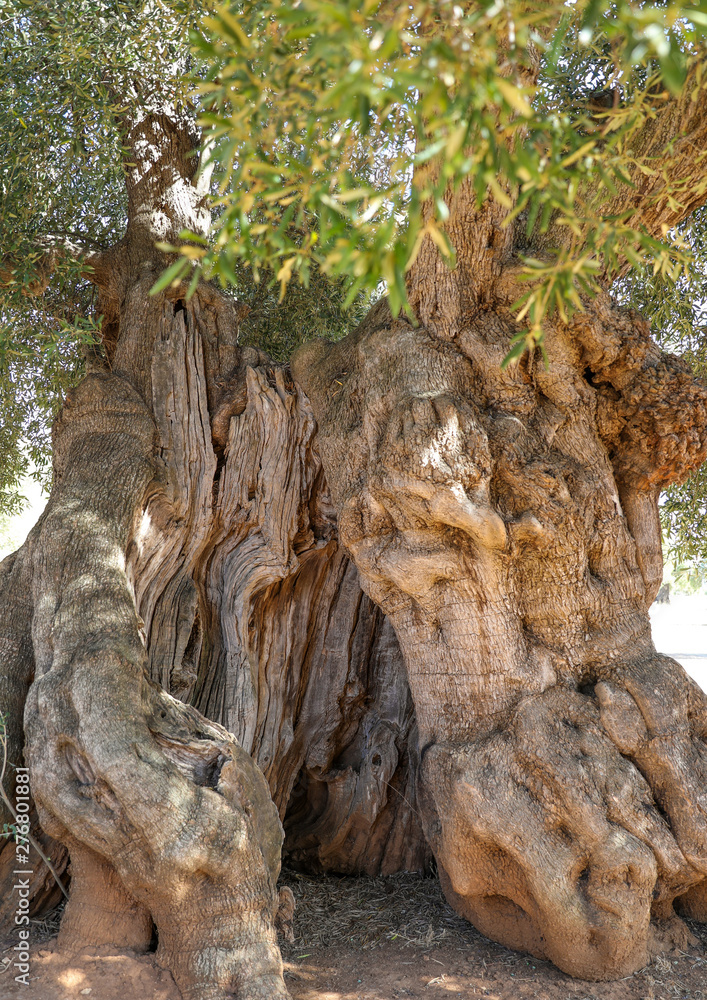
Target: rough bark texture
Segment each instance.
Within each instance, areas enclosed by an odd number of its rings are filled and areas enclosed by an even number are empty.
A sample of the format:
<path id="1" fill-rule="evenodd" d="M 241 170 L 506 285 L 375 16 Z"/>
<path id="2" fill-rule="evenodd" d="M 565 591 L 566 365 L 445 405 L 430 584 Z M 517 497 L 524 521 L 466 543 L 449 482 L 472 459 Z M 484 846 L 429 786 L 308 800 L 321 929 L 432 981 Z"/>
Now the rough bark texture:
<path id="1" fill-rule="evenodd" d="M 582 978 L 620 978 L 643 965 L 650 952 L 687 936 L 672 907 L 706 920 L 707 822 L 703 791 L 707 777 L 707 702 L 679 665 L 653 650 L 648 614 L 663 573 L 657 493 L 701 463 L 707 452 L 707 392 L 680 362 L 657 350 L 645 321 L 601 297 L 570 325 L 547 323 L 548 369 L 536 355 L 505 371 L 500 366 L 516 327 L 509 305 L 522 293 L 517 282 L 519 224 L 504 226 L 505 211 L 491 199 L 479 208 L 468 185 L 448 194 L 448 229 L 458 263 L 451 272 L 428 237 L 407 276 L 416 323 L 393 319 L 382 302 L 355 333 L 339 344 L 311 343 L 292 358 L 293 376 L 309 395 L 318 422 L 318 445 L 338 517 L 339 537 L 358 567 L 363 588 L 388 616 L 400 643 L 416 713 L 419 759 L 415 764 L 417 801 L 448 899 L 487 935 L 527 950 Z M 701 166 L 705 141 L 701 68 L 696 59 L 684 95 L 662 106 L 633 139 L 637 156 L 661 169 L 635 191 L 633 221 L 655 232 L 686 217 L 705 197 Z M 659 164 L 653 162 L 671 139 L 684 134 Z M 684 198 L 666 200 L 667 186 L 683 191 Z"/>
<path id="2" fill-rule="evenodd" d="M 160 955 L 187 996 L 212 998 L 238 993 L 242 997 L 286 996 L 274 926 L 282 831 L 264 779 L 230 734 L 174 700 L 150 681 L 124 557 L 146 490 L 155 488 L 155 424 L 142 399 L 124 378 L 107 373 L 89 376 L 65 405 L 55 433 L 55 487 L 35 542 L 32 578 L 32 640 L 36 674 L 25 705 L 26 758 L 31 770 L 33 792 L 43 830 L 70 848 L 74 889 L 62 924 L 61 943 L 66 949 L 105 944 L 144 949 L 150 944 L 153 919 L 158 929 Z"/>
<path id="3" fill-rule="evenodd" d="M 288 847 L 292 862 L 318 869 L 374 874 L 424 867 L 429 855 L 416 811 L 409 745 L 415 717 L 397 641 L 387 619 L 361 591 L 356 570 L 336 541 L 335 521 L 313 440 L 315 425 L 307 399 L 257 352 L 235 347 L 238 315 L 231 302 L 205 287 L 187 304 L 163 298 L 156 321 L 154 304 L 133 299 L 154 332 L 150 371 L 140 379 L 152 391 L 149 408 L 125 377 L 97 368 L 67 403 L 55 431 L 55 487 L 46 513 L 22 551 L 2 564 L 4 572 L 17 574 L 34 552 L 30 594 L 17 585 L 10 591 L 27 602 L 27 610 L 4 617 L 6 654 L 4 682 L 20 711 L 35 669 L 51 680 L 36 680 L 24 718 L 33 788 L 52 856 L 64 870 L 63 842 L 71 852 L 72 893 L 59 941 L 66 948 L 86 943 L 147 947 L 155 919 L 162 956 L 185 989 L 205 971 L 179 967 L 186 933 L 168 929 L 174 917 L 195 936 L 190 952 L 208 947 L 202 936 L 209 893 L 188 903 L 189 844 L 202 845 L 222 827 L 218 849 L 224 851 L 236 801 L 185 836 L 177 834 L 180 816 L 206 812 L 224 786 L 222 766 L 235 736 L 264 771 L 282 819 L 287 813 Z M 275 860 L 254 890 L 243 882 L 243 873 L 257 868 L 258 835 L 247 859 L 220 858 L 231 874 L 234 914 L 210 914 L 221 941 L 273 936 Z M 105 861 L 128 848 L 145 824 L 161 834 L 142 850 L 167 854 L 163 869 L 144 876 L 144 857 L 133 872 Z M 155 683 L 229 727 L 230 734 L 192 714 L 188 726 Z M 249 908 L 249 891 L 270 914 L 260 927 L 233 929 Z M 211 979 L 240 983 L 241 956 L 231 955 L 227 969 L 212 967 Z M 12 923 L 12 852 L 1 855 L 8 892 L 4 918 Z M 92 832 L 83 797 L 109 812 Z M 65 783 L 79 787 L 64 813 L 56 813 Z M 11 760 L 21 764 L 21 728 L 14 725 Z M 177 840 L 186 871 L 169 875 Z M 156 890 L 178 879 L 180 903 Z M 36 890 L 33 913 L 56 900 Z M 38 863 L 35 882 L 53 890 L 45 869 Z M 57 749 L 32 758 L 32 746 Z M 164 798 L 170 774 L 179 786 Z M 54 700 L 42 695 L 43 685 L 52 683 Z M 107 837 L 110 824 L 117 824 L 116 840 Z M 164 709 L 170 722 L 155 727 Z M 220 432 L 226 410 L 227 440 Z M 243 996 L 259 995 L 249 983 Z M 277 818 L 268 840 L 277 840 Z"/>
<path id="4" fill-rule="evenodd" d="M 439 308 L 433 331 L 390 316 L 384 303 L 355 334 L 338 344 L 311 343 L 293 358 L 293 373 L 309 394 L 319 425 L 319 444 L 338 517 L 340 537 L 357 564 L 363 586 L 393 623 L 406 664 L 419 729 L 418 801 L 448 899 L 486 934 L 513 947 L 521 947 L 583 978 L 616 978 L 640 967 L 659 938 L 682 933 L 670 904 L 707 877 L 707 820 L 702 799 L 707 773 L 705 698 L 675 662 L 654 653 L 647 613 L 660 581 L 660 536 L 656 507 L 657 491 L 705 458 L 707 393 L 679 362 L 657 350 L 643 321 L 602 300 L 572 326 L 548 330 L 549 370 L 537 356 L 505 372 L 500 365 L 514 327 L 502 305 L 454 315 L 448 327 Z"/>
<path id="5" fill-rule="evenodd" d="M 315 423 L 306 396 L 258 351 L 238 349 L 239 304 L 204 284 L 187 303 L 180 288 L 152 297 L 149 290 L 166 263 L 153 242 L 206 226 L 189 125 L 168 111 L 130 124 L 125 136 L 134 156 L 127 177 L 131 220 L 125 237 L 94 269 L 101 301 L 105 355 L 89 358 L 89 375 L 67 401 L 54 429 L 54 487 L 46 512 L 23 548 L 1 566 L 0 693 L 8 719 L 9 769 L 22 763 L 22 743 L 41 825 L 35 832 L 60 873 L 71 874 L 71 896 L 62 922 L 60 945 L 67 950 L 104 945 L 146 949 L 156 924 L 160 956 L 187 997 L 286 997 L 274 928 L 292 919 L 292 894 L 276 891 L 285 812 L 292 859 L 309 867 L 375 874 L 425 866 L 429 853 L 415 808 L 409 744 L 415 723 L 410 695 L 393 627 L 358 585 L 357 572 L 337 542 L 336 521 L 314 444 Z M 5 841 L 0 858 L 5 929 L 14 923 L 14 845 Z M 32 913 L 42 913 L 58 896 L 45 866 L 33 855 Z"/>
<path id="6" fill-rule="evenodd" d="M 106 361 L 94 358 L 91 373 L 66 401 L 54 430 L 54 486 L 45 514 L 22 551 L 3 564 L 3 591 L 11 605 L 2 620 L 3 689 L 13 714 L 9 748 L 11 764 L 19 763 L 19 719 L 24 698 L 25 759 L 43 832 L 70 850 L 72 887 L 59 942 L 66 949 L 105 945 L 147 949 L 155 922 L 159 940 L 158 956 L 171 971 L 185 996 L 214 1000 L 223 997 L 287 997 L 274 925 L 279 905 L 277 887 L 283 830 L 263 775 L 230 733 L 179 702 L 153 682 L 130 570 L 130 554 L 139 546 L 146 505 L 177 521 L 186 519 L 179 509 L 178 471 L 171 465 L 173 427 L 210 417 L 205 408 L 189 410 L 193 395 L 174 399 L 165 423 L 152 405 L 165 361 L 186 366 L 184 303 L 148 294 L 165 261 L 154 249 L 155 238 L 174 238 L 183 226 L 202 232 L 209 221 L 195 177 L 194 132 L 167 112 L 132 123 L 128 135 L 134 161 L 127 178 L 131 220 L 124 241 L 109 254 L 111 280 L 99 287 L 106 313 Z M 233 344 L 236 316 L 225 298 L 219 304 Z M 11 921 L 15 903 L 11 889 L 5 897 L 5 918 Z M 170 543 L 154 555 L 169 562 Z M 177 529 L 171 547 L 183 541 Z"/>
<path id="7" fill-rule="evenodd" d="M 180 316 L 173 339 L 157 341 L 152 366 L 153 409 L 163 445 L 162 456 L 169 470 L 171 505 L 160 491 L 149 497 L 129 554 L 130 573 L 135 582 L 137 606 L 144 624 L 152 678 L 229 729 L 262 768 L 288 832 L 287 848 L 296 862 L 340 871 L 376 873 L 424 867 L 426 850 L 418 819 L 409 803 L 412 789 L 408 744 L 414 718 L 402 661 L 391 625 L 361 590 L 356 570 L 337 543 L 335 519 L 314 444 L 315 425 L 307 398 L 257 351 L 233 349 L 233 368 L 213 380 L 209 373 L 210 357 L 223 354 L 229 331 L 197 295 Z M 209 403 L 207 388 L 212 383 L 227 387 Z M 228 438 L 220 436 L 222 412 L 228 412 Z"/>
<path id="8" fill-rule="evenodd" d="M 657 492 L 701 463 L 707 451 L 707 390 L 651 342 L 646 322 L 599 299 L 570 325 L 547 328 L 548 370 L 536 356 L 502 371 L 513 323 L 514 231 L 493 202 L 479 209 L 465 186 L 448 200 L 458 268 L 451 273 L 428 238 L 408 279 L 419 325 L 392 319 L 384 302 L 341 344 L 307 344 L 292 361 L 292 373 L 238 343 L 239 305 L 204 283 L 187 302 L 182 288 L 148 294 L 166 261 L 153 244 L 208 226 L 190 123 L 165 106 L 164 112 L 127 123 L 129 223 L 125 239 L 95 262 L 106 358 L 92 358 L 89 376 L 67 402 L 55 429 L 55 486 L 46 512 L 21 551 L 0 565 L 0 699 L 8 712 L 10 764 L 21 763 L 23 732 L 44 845 L 61 868 L 71 854 L 72 893 L 59 938 L 64 948 L 109 944 L 144 950 L 156 924 L 160 954 L 187 998 L 286 997 L 274 923 L 291 918 L 291 897 L 276 890 L 282 836 L 291 861 L 308 868 L 372 874 L 426 866 L 431 847 L 449 900 L 490 937 L 549 959 L 584 979 L 621 977 L 642 965 L 650 952 L 687 937 L 672 902 L 686 915 L 707 919 L 706 700 L 675 663 L 653 650 L 647 612 L 662 576 Z M 11 843 L 0 854 L 5 920 L 12 920 Z M 34 909 L 51 900 L 45 870 L 36 865 Z"/>

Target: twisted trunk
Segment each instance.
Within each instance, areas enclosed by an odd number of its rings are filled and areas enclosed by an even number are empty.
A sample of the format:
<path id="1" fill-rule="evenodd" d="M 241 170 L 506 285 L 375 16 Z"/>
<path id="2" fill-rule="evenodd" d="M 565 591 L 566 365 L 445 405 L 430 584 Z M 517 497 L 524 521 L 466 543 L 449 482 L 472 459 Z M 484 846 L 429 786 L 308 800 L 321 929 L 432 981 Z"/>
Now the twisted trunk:
<path id="1" fill-rule="evenodd" d="M 290 891 L 276 892 L 285 815 L 292 858 L 303 865 L 373 873 L 423 867 L 428 853 L 414 807 L 408 740 L 415 719 L 398 647 L 390 624 L 360 589 L 355 569 L 337 543 L 335 521 L 313 440 L 315 425 L 307 400 L 286 375 L 257 351 L 237 348 L 239 306 L 207 284 L 187 302 L 181 287 L 153 297 L 149 290 L 166 264 L 155 239 L 176 240 L 180 230 L 206 231 L 190 124 L 169 110 L 130 125 L 129 224 L 125 238 L 94 269 L 101 301 L 105 355 L 90 356 L 88 377 L 68 398 L 54 429 L 54 485 L 47 509 L 22 550 L 1 564 L 1 707 L 8 715 L 8 792 L 15 766 L 28 762 L 39 824 L 34 833 L 71 889 L 59 941 L 66 950 L 105 945 L 146 950 L 157 928 L 159 958 L 173 973 L 185 997 L 286 997 L 274 923 L 292 910 Z M 5 841 L 0 856 L 4 928 L 15 925 L 15 844 Z M 32 852 L 31 913 L 40 913 L 58 899 L 45 865 Z"/>
<path id="2" fill-rule="evenodd" d="M 694 916 L 706 918 L 707 820 L 702 794 L 707 778 L 707 702 L 677 663 L 654 652 L 647 613 L 660 585 L 662 566 L 657 492 L 702 462 L 707 452 L 707 391 L 680 362 L 657 349 L 643 320 L 601 298 L 571 325 L 547 324 L 548 369 L 537 354 L 504 371 L 500 365 L 516 328 L 509 310 L 512 254 L 493 250 L 498 208 L 477 210 L 463 189 L 449 203 L 459 265 L 453 273 L 417 261 L 409 279 L 421 326 L 391 317 L 383 302 L 346 341 L 307 344 L 293 357 L 292 372 L 308 394 L 318 421 L 320 450 L 338 517 L 340 538 L 358 567 L 362 585 L 395 627 L 406 667 L 419 729 L 418 805 L 447 897 L 458 910 L 493 939 L 551 960 L 570 974 L 593 979 L 622 977 L 644 965 L 650 952 L 688 935 L 671 905 L 677 899 Z"/>
<path id="3" fill-rule="evenodd" d="M 274 926 L 281 900 L 276 887 L 282 838 L 293 862 L 316 869 L 374 873 L 424 867 L 431 847 L 449 900 L 488 935 L 586 978 L 618 978 L 643 965 L 649 952 L 686 936 L 672 903 L 694 917 L 707 917 L 707 822 L 701 794 L 707 775 L 707 714 L 703 697 L 674 662 L 654 652 L 647 613 L 662 575 L 657 491 L 688 473 L 707 453 L 707 390 L 651 342 L 645 321 L 600 299 L 570 326 L 548 325 L 549 370 L 534 356 L 508 371 L 499 367 L 515 328 L 508 304 L 516 297 L 514 229 L 491 201 L 479 210 L 464 186 L 450 200 L 450 228 L 459 264 L 451 273 L 427 239 L 408 279 L 419 326 L 391 317 L 383 301 L 344 342 L 307 344 L 292 360 L 292 374 L 237 343 L 240 308 L 210 285 L 148 295 L 165 262 L 153 244 L 206 229 L 205 180 L 190 153 L 197 139 L 188 120 L 169 108 L 127 127 L 130 220 L 125 238 L 93 267 L 101 299 L 105 353 L 66 404 L 55 430 L 55 484 L 47 510 L 22 550 L 1 565 L 0 689 L 12 766 L 28 761 L 44 844 L 61 870 L 70 851 L 72 888 L 59 939 L 65 948 L 105 943 L 144 950 L 156 924 L 160 955 L 188 997 L 285 997 Z M 4 921 L 13 922 L 13 844 L 0 853 Z M 36 911 L 52 900 L 45 871 L 37 860 L 32 887 Z"/>

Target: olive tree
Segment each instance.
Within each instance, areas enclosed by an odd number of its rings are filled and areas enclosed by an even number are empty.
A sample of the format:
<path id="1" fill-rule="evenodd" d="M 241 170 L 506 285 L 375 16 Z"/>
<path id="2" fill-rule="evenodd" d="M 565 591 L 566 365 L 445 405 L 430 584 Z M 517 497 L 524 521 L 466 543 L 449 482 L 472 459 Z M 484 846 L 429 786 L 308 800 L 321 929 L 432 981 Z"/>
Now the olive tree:
<path id="1" fill-rule="evenodd" d="M 707 453 L 707 391 L 687 364 L 656 346 L 646 318 L 611 298 L 611 284 L 646 266 L 679 283 L 695 263 L 679 228 L 707 198 L 702 5 L 467 3 L 237 3 L 209 16 L 184 46 L 199 10 L 178 0 L 126 4 L 77 0 L 63 7 L 15 4 L 1 28 L 13 85 L 4 182 L 9 205 L 1 260 L 6 334 L 8 383 L 38 364 L 50 390 L 71 384 L 53 426 L 53 488 L 46 511 L 22 548 L 1 564 L 0 704 L 7 715 L 10 762 L 28 761 L 44 851 L 61 867 L 71 855 L 71 887 L 59 944 L 148 947 L 156 926 L 159 954 L 187 997 L 286 997 L 274 927 L 292 901 L 276 888 L 282 843 L 296 866 L 369 874 L 424 867 L 433 853 L 447 899 L 486 934 L 585 978 L 621 978 L 688 932 L 674 909 L 701 920 L 707 911 L 707 713 L 703 693 L 651 643 L 648 610 L 662 578 L 658 492 L 697 469 Z M 265 355 L 247 307 L 263 298 L 297 347 L 288 364 Z M 385 283 L 388 290 L 345 338 L 342 281 L 353 304 Z M 46 903 L 45 869 L 37 862 L 34 905 Z M 38 328 L 55 347 L 33 353 Z"/>

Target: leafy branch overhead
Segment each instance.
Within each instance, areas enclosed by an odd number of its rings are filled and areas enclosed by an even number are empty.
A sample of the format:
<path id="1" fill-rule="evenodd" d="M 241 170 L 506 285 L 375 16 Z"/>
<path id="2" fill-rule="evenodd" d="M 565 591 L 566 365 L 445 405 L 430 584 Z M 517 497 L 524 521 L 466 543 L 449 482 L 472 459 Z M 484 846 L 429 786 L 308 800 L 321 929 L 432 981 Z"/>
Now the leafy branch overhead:
<path id="1" fill-rule="evenodd" d="M 669 201 L 677 218 L 695 191 L 670 175 L 670 150 L 642 150 L 644 132 L 690 85 L 687 99 L 702 109 L 705 85 L 700 59 L 707 23 L 707 3 L 653 5 L 581 2 L 569 7 L 557 0 L 536 6 L 516 0 L 475 3 L 419 2 L 403 5 L 376 0 L 327 3 L 320 0 L 240 0 L 207 17 L 194 41 L 198 54 L 213 67 L 199 88 L 221 184 L 215 247 L 186 246 L 170 277 L 184 273 L 188 257 L 200 260 L 208 273 L 231 281 L 236 258 L 275 270 L 283 291 L 294 276 L 307 283 L 312 265 L 351 279 L 351 295 L 385 281 L 394 313 L 406 306 L 405 275 L 428 236 L 454 267 L 454 249 L 445 230 L 450 192 L 464 183 L 472 185 L 479 204 L 490 196 L 507 210 L 506 224 L 521 216 L 529 246 L 517 261 L 529 288 L 518 304 L 518 319 L 529 323 L 531 339 L 541 339 L 543 316 L 556 310 L 564 319 L 597 284 L 647 260 L 656 272 L 677 279 L 688 262 L 688 250 L 665 231 L 653 232 L 631 208 L 633 191 L 649 184 L 659 202 Z"/>
<path id="2" fill-rule="evenodd" d="M 506 359 L 512 361 L 543 340 L 543 318 L 553 311 L 567 318 L 583 296 L 619 274 L 627 301 L 644 304 L 659 333 L 681 315 L 671 346 L 680 350 L 693 316 L 682 316 L 701 288 L 700 217 L 689 232 L 681 221 L 704 196 L 706 171 L 694 131 L 706 124 L 702 59 L 707 3 L 630 4 L 625 2 L 469 3 L 420 2 L 412 4 L 259 0 L 221 6 L 200 0 L 66 0 L 0 0 L 0 78 L 6 99 L 0 107 L 0 185 L 0 512 L 17 506 L 16 482 L 27 471 L 28 457 L 48 475 L 49 426 L 66 392 L 82 374 L 82 356 L 100 331 L 101 315 L 89 261 L 125 234 L 127 206 L 123 169 L 125 109 L 139 115 L 163 99 L 201 113 L 215 170 L 215 227 L 209 241 L 186 240 L 175 260 L 166 259 L 160 285 L 190 276 L 195 263 L 228 287 L 251 309 L 240 336 L 284 361 L 299 342 L 321 333 L 334 340 L 360 317 L 362 302 L 386 285 L 394 310 L 406 307 L 406 272 L 426 239 L 454 266 L 447 216 L 453 191 L 468 185 L 479 201 L 491 197 L 515 230 L 513 267 L 520 284 L 517 333 Z M 690 159 L 690 170 L 674 169 L 679 157 Z M 289 287 L 283 307 L 275 300 Z"/>

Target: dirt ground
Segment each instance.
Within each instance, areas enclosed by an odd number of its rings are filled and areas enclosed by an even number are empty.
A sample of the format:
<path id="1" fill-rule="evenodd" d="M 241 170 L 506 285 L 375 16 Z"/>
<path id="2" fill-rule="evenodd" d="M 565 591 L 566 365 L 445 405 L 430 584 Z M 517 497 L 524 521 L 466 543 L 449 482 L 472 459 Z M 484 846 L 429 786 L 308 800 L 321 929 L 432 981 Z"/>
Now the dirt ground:
<path id="1" fill-rule="evenodd" d="M 384 879 L 304 877 L 288 872 L 283 880 L 292 887 L 298 902 L 294 944 L 283 945 L 287 984 L 294 1000 L 396 1000 L 406 998 L 476 997 L 497 1000 L 707 1000 L 707 926 L 690 925 L 702 944 L 691 951 L 662 956 L 633 976 L 615 983 L 593 983 L 573 980 L 550 965 L 491 943 L 453 913 L 443 900 L 436 880 L 405 874 Z M 59 954 L 49 934 L 56 929 L 57 918 L 35 925 L 28 986 L 15 982 L 11 945 L 0 956 L 0 1000 L 72 1000 L 84 996 L 96 1000 L 180 1000 L 170 974 L 157 967 L 152 956 L 89 952 L 71 957 Z"/>

